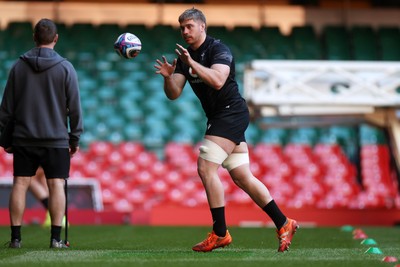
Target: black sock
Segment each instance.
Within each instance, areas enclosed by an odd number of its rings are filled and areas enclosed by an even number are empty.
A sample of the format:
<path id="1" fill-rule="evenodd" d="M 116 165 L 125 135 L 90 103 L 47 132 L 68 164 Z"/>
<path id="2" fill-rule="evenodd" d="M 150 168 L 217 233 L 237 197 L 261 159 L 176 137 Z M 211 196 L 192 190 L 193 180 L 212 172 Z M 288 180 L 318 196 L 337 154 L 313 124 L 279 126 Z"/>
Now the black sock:
<path id="1" fill-rule="evenodd" d="M 53 225 L 51 227 L 51 240 L 54 239 L 59 242 L 61 239 L 61 231 L 62 227 L 61 226 L 57 226 Z"/>
<path id="2" fill-rule="evenodd" d="M 47 197 L 43 199 L 42 198 L 41 202 L 45 209 L 48 210 L 48 197 Z"/>
<path id="3" fill-rule="evenodd" d="M 273 221 L 275 225 L 278 230 L 285 224 L 287 219 L 285 215 L 284 215 L 276 204 L 274 200 L 273 200 L 269 202 L 263 209 Z"/>
<path id="4" fill-rule="evenodd" d="M 225 219 L 224 207 L 220 207 L 218 208 L 212 208 L 210 209 L 212 214 L 213 224 L 213 230 L 215 234 L 221 237 L 224 237 L 226 234 L 227 229 Z"/>
<path id="5" fill-rule="evenodd" d="M 11 240 L 15 240 L 16 239 L 21 240 L 21 225 L 17 226 L 11 226 Z"/>

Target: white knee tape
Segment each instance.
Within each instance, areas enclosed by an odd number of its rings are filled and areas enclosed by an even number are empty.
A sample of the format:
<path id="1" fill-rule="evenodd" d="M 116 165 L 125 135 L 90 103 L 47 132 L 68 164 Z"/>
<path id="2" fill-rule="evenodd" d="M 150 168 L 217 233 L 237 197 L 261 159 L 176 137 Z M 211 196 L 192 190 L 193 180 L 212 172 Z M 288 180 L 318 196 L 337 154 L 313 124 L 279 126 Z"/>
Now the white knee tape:
<path id="1" fill-rule="evenodd" d="M 247 153 L 231 153 L 233 154 L 229 155 L 221 165 L 229 171 L 230 171 L 237 167 L 238 167 L 244 164 L 248 164 L 249 162 L 249 154 Z"/>
<path id="2" fill-rule="evenodd" d="M 199 157 L 200 156 L 201 158 L 215 163 L 220 164 L 228 157 L 228 154 L 217 144 L 207 139 L 204 139 L 201 146 L 199 147 L 200 153 Z"/>

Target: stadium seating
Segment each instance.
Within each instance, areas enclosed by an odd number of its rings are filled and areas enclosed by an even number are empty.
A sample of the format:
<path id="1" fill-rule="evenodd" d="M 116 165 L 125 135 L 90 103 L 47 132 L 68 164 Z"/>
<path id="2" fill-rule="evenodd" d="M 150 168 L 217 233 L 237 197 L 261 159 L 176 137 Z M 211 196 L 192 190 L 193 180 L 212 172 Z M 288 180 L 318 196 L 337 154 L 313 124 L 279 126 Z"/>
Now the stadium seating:
<path id="1" fill-rule="evenodd" d="M 60 41 L 55 48 L 73 63 L 78 72 L 84 116 L 85 132 L 82 137 L 82 150 L 72 162 L 71 177 L 96 177 L 101 185 L 104 205 L 107 210 L 129 211 L 137 207 L 149 207 L 163 203 L 190 206 L 206 205 L 206 198 L 197 174 L 197 146 L 205 130 L 205 118 L 198 101 L 187 84 L 181 98 L 172 102 L 164 96 L 162 78 L 154 74 L 154 60 L 164 54 L 170 61 L 174 56 L 175 43 L 180 42 L 179 30 L 162 24 L 150 29 L 143 25 L 128 25 L 123 28 L 115 24 L 95 25 L 79 23 L 69 26 L 59 24 Z M 390 157 L 385 135 L 381 130 L 363 124 L 360 128 L 336 126 L 322 128 L 310 127 L 295 129 L 263 129 L 261 119 L 251 122 L 245 135 L 251 147 L 252 171 L 267 185 L 277 201 L 293 208 L 307 207 L 336 208 L 390 207 L 394 205 L 393 200 L 398 194 L 396 181 L 390 172 Z M 289 36 L 283 35 L 277 27 L 264 27 L 257 29 L 243 26 L 228 30 L 224 27 L 209 26 L 208 33 L 230 44 L 237 61 L 237 76 L 241 85 L 245 65 L 250 60 L 259 58 L 274 59 L 382 60 L 389 61 L 400 60 L 400 32 L 398 27 L 384 27 L 375 29 L 365 26 L 359 26 L 348 29 L 343 26 L 332 25 L 324 28 L 319 37 L 311 26 L 293 27 Z M 16 22 L 0 31 L 0 92 L 4 88 L 8 71 L 17 56 L 31 47 L 32 24 Z M 139 35 L 143 45 L 142 53 L 134 60 L 121 59 L 113 50 L 112 45 L 119 34 L 126 31 Z M 220 172 L 226 191 L 231 193 L 226 201 L 242 205 L 252 205 L 249 197 L 238 190 L 224 169 Z M 0 153 L 0 170 L 3 176 L 12 176 L 10 154 Z M 160 43 L 151 40 L 155 37 L 165 40 Z M 356 165 L 357 161 L 361 162 L 359 170 Z"/>
<path id="2" fill-rule="evenodd" d="M 391 27 L 387 26 L 389 27 L 381 27 L 379 28 L 377 33 L 379 42 L 380 50 L 380 56 L 382 60 L 389 61 L 400 61 L 400 52 L 398 48 L 400 45 L 400 29 L 397 27 Z"/>
<path id="3" fill-rule="evenodd" d="M 377 39 L 374 30 L 369 26 L 355 26 L 350 29 L 350 38 L 352 46 L 352 52 L 354 60 L 369 60 L 371 61 L 378 60 L 378 56 Z"/>
<path id="4" fill-rule="evenodd" d="M 324 57 L 329 60 L 350 60 L 350 47 L 349 34 L 344 26 L 337 26 L 331 25 L 324 28 L 322 39 L 322 43 L 324 47 Z"/>
<path id="5" fill-rule="evenodd" d="M 291 36 L 292 37 L 293 47 L 295 59 L 312 60 L 316 60 L 321 59 L 321 46 L 312 26 L 308 25 L 304 26 L 293 26 Z"/>

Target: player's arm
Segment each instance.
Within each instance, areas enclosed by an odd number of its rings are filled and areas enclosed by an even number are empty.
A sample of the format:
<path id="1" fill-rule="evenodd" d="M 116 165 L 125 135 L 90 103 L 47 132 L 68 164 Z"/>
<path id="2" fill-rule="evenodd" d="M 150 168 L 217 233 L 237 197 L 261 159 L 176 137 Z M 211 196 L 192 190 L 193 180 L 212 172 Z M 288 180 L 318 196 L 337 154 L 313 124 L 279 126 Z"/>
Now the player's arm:
<path id="1" fill-rule="evenodd" d="M 175 51 L 182 61 L 186 64 L 191 67 L 194 72 L 208 85 L 213 88 L 217 90 L 221 89 L 225 83 L 229 75 L 230 71 L 230 66 L 223 64 L 214 64 L 209 68 L 202 65 L 191 58 L 189 52 L 181 45 L 177 44 L 177 48 L 178 47 Z"/>
<path id="2" fill-rule="evenodd" d="M 220 64 L 215 64 L 210 67 L 212 68 L 208 68 L 204 66 L 193 60 L 191 60 L 192 63 L 188 66 L 191 66 L 194 71 L 202 80 L 205 83 L 211 87 L 217 90 L 221 89 L 225 83 L 228 77 L 230 72 L 230 68 L 228 65 Z"/>
<path id="3" fill-rule="evenodd" d="M 164 91 L 167 97 L 172 100 L 177 99 L 181 94 L 183 90 L 186 80 L 185 76 L 179 73 L 175 73 L 167 77 L 164 77 Z"/>
<path id="4" fill-rule="evenodd" d="M 184 86 L 186 82 L 186 79 L 184 75 L 179 73 L 174 73 L 176 67 L 177 59 L 174 59 L 171 65 L 166 59 L 164 55 L 161 60 L 156 59 L 157 65 L 153 66 L 157 69 L 156 74 L 161 74 L 164 78 L 164 91 L 167 97 L 172 100 L 177 99 L 181 94 L 183 90 Z"/>

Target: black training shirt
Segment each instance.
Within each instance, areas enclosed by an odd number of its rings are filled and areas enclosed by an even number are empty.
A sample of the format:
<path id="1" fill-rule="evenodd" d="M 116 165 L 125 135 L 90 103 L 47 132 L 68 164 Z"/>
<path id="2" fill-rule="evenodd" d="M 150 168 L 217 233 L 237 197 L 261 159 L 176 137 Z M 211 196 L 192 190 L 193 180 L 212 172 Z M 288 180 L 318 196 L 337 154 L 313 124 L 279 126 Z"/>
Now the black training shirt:
<path id="1" fill-rule="evenodd" d="M 175 73 L 183 74 L 189 82 L 194 92 L 199 99 L 208 119 L 210 119 L 217 115 L 219 111 L 224 110 L 226 106 L 232 105 L 238 102 L 243 102 L 243 99 L 240 94 L 238 89 L 238 85 L 235 79 L 235 63 L 231 52 L 229 48 L 218 40 L 212 37 L 207 36 L 203 44 L 195 51 L 189 47 L 188 51 L 192 59 L 204 66 L 209 68 L 214 64 L 224 64 L 230 66 L 230 73 L 225 83 L 221 89 L 217 90 L 204 83 L 193 70 L 178 58 L 177 65 L 175 71 Z"/>

